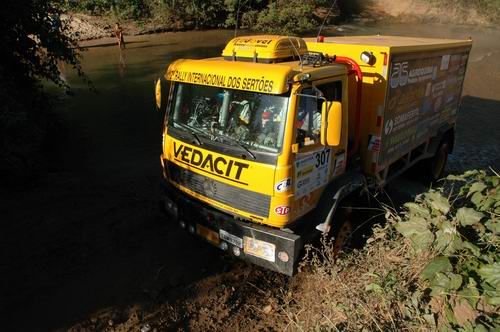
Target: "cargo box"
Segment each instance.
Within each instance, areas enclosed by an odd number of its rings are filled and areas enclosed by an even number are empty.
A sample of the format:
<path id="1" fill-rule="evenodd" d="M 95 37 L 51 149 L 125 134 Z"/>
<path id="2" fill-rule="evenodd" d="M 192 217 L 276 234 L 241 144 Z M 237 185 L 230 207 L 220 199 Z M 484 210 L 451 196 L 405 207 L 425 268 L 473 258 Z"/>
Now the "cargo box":
<path id="1" fill-rule="evenodd" d="M 455 40 L 386 36 L 352 36 L 350 37 L 329 37 L 320 42 L 315 39 L 305 39 L 309 52 L 320 52 L 329 56 L 337 55 L 351 58 L 359 64 L 363 73 L 360 156 L 365 174 L 375 175 L 384 170 L 393 163 L 413 150 L 428 143 L 430 139 L 436 136 L 442 131 L 452 127 L 456 120 L 468 58 L 472 43 L 472 40 Z M 354 133 L 354 115 L 356 99 L 356 75 L 349 75 L 349 132 Z"/>

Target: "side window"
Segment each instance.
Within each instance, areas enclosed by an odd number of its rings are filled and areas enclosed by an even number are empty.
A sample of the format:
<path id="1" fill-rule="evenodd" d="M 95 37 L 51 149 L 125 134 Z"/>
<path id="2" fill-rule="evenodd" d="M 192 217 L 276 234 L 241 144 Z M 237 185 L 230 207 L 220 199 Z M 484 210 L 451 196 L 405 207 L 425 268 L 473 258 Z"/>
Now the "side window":
<path id="1" fill-rule="evenodd" d="M 317 99 L 315 91 L 311 88 L 306 88 L 302 90 L 298 106 L 297 118 L 296 121 L 297 136 L 296 142 L 303 146 L 312 145 L 319 142 L 320 129 L 321 123 L 321 100 Z"/>
<path id="2" fill-rule="evenodd" d="M 324 96 L 327 101 L 341 101 L 342 99 L 342 82 L 340 81 L 334 81 L 336 82 L 325 83 L 327 84 L 318 85 L 317 88 L 322 92 Z"/>
<path id="3" fill-rule="evenodd" d="M 315 86 L 323 95 L 322 99 L 317 93 L 317 90 L 312 88 L 306 88 L 301 91 L 298 106 L 296 122 L 296 141 L 300 146 L 300 147 L 313 145 L 320 142 L 321 116 L 322 105 L 325 99 L 328 101 L 341 101 L 342 97 L 342 85 L 341 81 L 337 81 Z"/>

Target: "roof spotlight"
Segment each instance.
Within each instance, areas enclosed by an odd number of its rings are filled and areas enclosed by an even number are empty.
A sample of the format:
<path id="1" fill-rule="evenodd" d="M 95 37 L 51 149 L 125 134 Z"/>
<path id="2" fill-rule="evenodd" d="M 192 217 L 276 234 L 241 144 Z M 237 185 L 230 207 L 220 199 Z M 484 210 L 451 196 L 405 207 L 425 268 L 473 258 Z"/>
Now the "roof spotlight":
<path id="1" fill-rule="evenodd" d="M 374 55 L 372 52 L 365 51 L 361 53 L 360 58 L 361 61 L 369 65 L 371 65 L 375 64 L 376 60 L 375 56 Z"/>

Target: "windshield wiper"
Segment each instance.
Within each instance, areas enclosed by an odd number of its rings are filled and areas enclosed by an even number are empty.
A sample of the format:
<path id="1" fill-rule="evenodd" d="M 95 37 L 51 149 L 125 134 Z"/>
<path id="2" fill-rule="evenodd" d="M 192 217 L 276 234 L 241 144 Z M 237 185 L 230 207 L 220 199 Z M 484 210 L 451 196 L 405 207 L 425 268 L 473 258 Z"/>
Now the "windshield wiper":
<path id="1" fill-rule="evenodd" d="M 220 134 L 219 134 L 215 136 L 229 141 L 235 144 L 245 150 L 248 154 L 254 160 L 256 160 L 256 156 L 253 154 L 251 150 L 247 148 L 244 144 L 238 141 L 238 140 L 231 137 Z"/>
<path id="2" fill-rule="evenodd" d="M 192 135 L 198 145 L 202 145 L 203 144 L 202 142 L 199 138 L 196 132 L 197 130 L 197 128 L 191 126 L 183 123 L 176 122 L 174 121 L 173 123 L 183 128 Z"/>

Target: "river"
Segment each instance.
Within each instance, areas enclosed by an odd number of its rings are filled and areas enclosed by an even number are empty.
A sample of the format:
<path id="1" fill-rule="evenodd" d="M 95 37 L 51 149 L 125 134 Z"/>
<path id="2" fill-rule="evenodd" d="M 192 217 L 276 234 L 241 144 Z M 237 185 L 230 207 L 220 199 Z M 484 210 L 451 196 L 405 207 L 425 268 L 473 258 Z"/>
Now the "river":
<path id="1" fill-rule="evenodd" d="M 95 86 L 96 92 L 89 90 L 70 68 L 63 68 L 63 73 L 74 92 L 74 97 L 61 97 L 58 113 L 68 129 L 53 148 L 55 157 L 50 164 L 48 174 L 26 191 L 15 193 L 2 202 L 3 219 L 8 220 L 0 236 L 6 271 L 0 278 L 2 285 L 3 313 L 8 312 L 7 330 L 47 330 L 64 328 L 101 310 L 142 304 L 159 297 L 165 301 L 187 296 L 182 290 L 186 286 L 234 268 L 234 263 L 221 257 L 218 251 L 199 241 L 195 241 L 174 227 L 169 227 L 157 207 L 160 176 L 159 160 L 161 137 L 161 114 L 154 108 L 154 80 L 163 75 L 168 64 L 176 58 L 200 58 L 220 55 L 223 46 L 234 34 L 229 29 L 170 33 L 126 38 L 126 49 L 120 51 L 112 38 L 84 43 L 88 48 L 83 54 L 82 63 L 84 70 Z M 500 31 L 469 26 L 389 24 L 369 27 L 350 25 L 325 30 L 324 35 L 383 34 L 451 38 L 473 38 L 474 42 L 465 83 L 463 106 L 459 117 L 456 152 L 450 159 L 449 171 L 455 172 L 474 167 L 493 167 L 500 170 L 500 130 L 496 127 L 500 121 Z"/>

